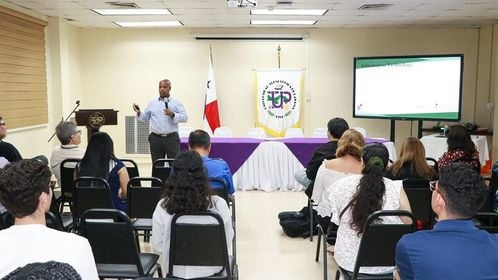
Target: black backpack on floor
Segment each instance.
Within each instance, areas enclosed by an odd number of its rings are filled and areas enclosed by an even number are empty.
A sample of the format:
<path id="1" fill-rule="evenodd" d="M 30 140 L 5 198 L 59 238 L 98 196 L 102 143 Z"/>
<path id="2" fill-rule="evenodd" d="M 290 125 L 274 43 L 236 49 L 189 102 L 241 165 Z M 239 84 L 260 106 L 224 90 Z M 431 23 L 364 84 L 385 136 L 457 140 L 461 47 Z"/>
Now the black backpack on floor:
<path id="1" fill-rule="evenodd" d="M 310 227 L 309 208 L 305 207 L 299 211 L 287 211 L 278 213 L 279 223 L 281 226 L 284 233 L 290 237 L 300 237 L 307 238 L 310 234 Z M 313 235 L 318 234 L 318 230 L 316 226 L 316 220 L 315 216 L 317 211 L 313 210 L 313 224 L 315 225 L 313 228 Z"/>

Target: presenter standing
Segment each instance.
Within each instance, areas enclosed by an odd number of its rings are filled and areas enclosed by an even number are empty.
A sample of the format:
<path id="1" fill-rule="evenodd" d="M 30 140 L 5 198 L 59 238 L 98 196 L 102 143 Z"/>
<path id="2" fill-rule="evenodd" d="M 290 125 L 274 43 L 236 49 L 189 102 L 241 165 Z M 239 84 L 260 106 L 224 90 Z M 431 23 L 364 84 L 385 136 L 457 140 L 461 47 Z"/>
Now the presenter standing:
<path id="1" fill-rule="evenodd" d="M 188 118 L 186 111 L 181 102 L 170 97 L 171 83 L 167 78 L 159 82 L 159 97 L 151 100 L 143 112 L 137 104 L 133 103 L 133 108 L 137 115 L 138 120 L 149 123 L 151 133 L 148 138 L 151 153 L 152 163 L 157 159 L 166 158 L 175 158 L 180 150 L 180 141 L 178 133 L 178 123 L 183 123 L 187 122 Z"/>

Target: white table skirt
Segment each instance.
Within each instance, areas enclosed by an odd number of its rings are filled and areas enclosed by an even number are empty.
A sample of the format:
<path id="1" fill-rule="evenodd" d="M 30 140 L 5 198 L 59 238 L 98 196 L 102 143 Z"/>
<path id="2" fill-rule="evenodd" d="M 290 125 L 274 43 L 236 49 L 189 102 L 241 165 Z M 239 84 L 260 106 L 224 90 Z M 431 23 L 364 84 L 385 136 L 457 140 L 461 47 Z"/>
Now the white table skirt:
<path id="1" fill-rule="evenodd" d="M 234 175 L 234 183 L 237 190 L 262 190 L 267 192 L 274 191 L 300 191 L 304 188 L 294 178 L 294 173 L 305 168 L 284 143 L 280 142 L 267 141 L 259 144 L 255 150 L 242 165 Z M 396 158 L 396 152 L 393 142 L 385 142 L 384 145 L 388 148 L 390 159 L 394 161 Z"/>
<path id="2" fill-rule="evenodd" d="M 423 144 L 425 149 L 426 155 L 428 157 L 435 158 L 433 159 L 438 160 L 448 148 L 447 143 L 447 137 L 440 137 L 439 134 L 431 134 L 433 135 L 428 135 L 421 138 L 420 140 Z M 476 146 L 478 151 L 481 164 L 484 165 L 489 159 L 489 153 L 487 141 L 486 136 L 482 136 L 472 135 L 471 137 Z"/>

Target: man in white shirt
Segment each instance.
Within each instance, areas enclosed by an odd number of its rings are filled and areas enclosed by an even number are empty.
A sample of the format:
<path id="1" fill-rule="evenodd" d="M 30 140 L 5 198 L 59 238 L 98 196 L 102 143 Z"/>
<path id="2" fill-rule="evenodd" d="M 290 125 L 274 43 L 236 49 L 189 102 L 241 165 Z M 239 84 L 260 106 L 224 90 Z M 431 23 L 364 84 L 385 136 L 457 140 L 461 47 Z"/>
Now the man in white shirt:
<path id="1" fill-rule="evenodd" d="M 50 207 L 52 195 L 52 191 L 49 186 L 51 174 L 48 166 L 36 160 L 29 159 L 15 162 L 0 170 L 0 201 L 15 218 L 15 224 L 9 228 L 0 231 L 0 245 L 2 258 L 0 262 L 0 279 L 19 267 L 22 267 L 30 263 L 39 262 L 56 261 L 70 264 L 80 275 L 84 279 L 98 279 L 97 271 L 91 247 L 86 239 L 77 235 L 46 228 L 45 213 Z"/>
<path id="2" fill-rule="evenodd" d="M 58 181 L 59 186 L 61 185 L 60 176 L 60 165 L 63 160 L 71 158 L 81 159 L 86 151 L 78 147 L 81 142 L 81 132 L 73 122 L 68 121 L 64 121 L 59 123 L 56 127 L 56 133 L 57 137 L 61 143 L 61 145 L 55 148 L 52 153 L 50 160 L 50 167 L 53 173 L 56 177 Z"/>

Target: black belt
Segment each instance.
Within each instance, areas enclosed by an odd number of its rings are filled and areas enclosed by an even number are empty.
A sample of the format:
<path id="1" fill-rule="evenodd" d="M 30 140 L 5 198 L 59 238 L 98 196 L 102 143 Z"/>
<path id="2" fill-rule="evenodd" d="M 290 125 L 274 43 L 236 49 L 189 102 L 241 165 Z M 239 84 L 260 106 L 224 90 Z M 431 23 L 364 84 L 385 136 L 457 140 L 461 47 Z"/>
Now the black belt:
<path id="1" fill-rule="evenodd" d="M 151 134 L 159 137 L 166 137 L 171 136 L 179 133 L 175 131 L 176 132 L 164 133 L 157 133 L 151 132 Z"/>

